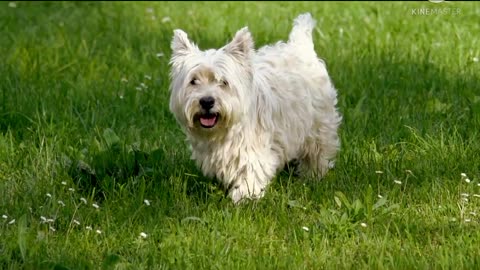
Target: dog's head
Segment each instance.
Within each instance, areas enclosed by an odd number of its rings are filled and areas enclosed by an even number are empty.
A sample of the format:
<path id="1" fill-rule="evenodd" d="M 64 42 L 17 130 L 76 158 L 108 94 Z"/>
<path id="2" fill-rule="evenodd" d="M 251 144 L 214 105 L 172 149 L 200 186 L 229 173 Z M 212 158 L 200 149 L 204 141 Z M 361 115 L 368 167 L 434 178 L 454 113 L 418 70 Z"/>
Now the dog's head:
<path id="1" fill-rule="evenodd" d="M 232 41 L 220 49 L 201 50 L 192 42 L 188 38 L 186 33 L 181 30 L 175 30 L 173 39 L 171 44 L 172 52 L 171 64 L 170 109 L 179 123 L 191 133 L 202 134 L 211 134 L 225 131 L 243 117 L 248 111 L 250 104 L 248 100 L 252 80 L 251 59 L 254 52 L 252 36 L 246 27 L 237 32 Z"/>

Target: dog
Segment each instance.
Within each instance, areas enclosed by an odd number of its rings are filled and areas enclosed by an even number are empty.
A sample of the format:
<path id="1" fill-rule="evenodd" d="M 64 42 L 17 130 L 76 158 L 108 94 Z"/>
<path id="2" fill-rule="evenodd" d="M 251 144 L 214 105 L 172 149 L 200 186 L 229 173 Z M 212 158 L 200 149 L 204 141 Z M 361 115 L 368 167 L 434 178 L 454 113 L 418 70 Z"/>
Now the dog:
<path id="1" fill-rule="evenodd" d="M 170 110 L 185 134 L 191 147 L 192 157 L 205 176 L 217 178 L 235 204 L 247 199 L 258 199 L 264 196 L 266 188 L 278 172 L 290 161 L 298 161 L 298 172 L 306 177 L 322 178 L 333 165 L 340 146 L 338 131 L 342 118 L 337 108 L 337 92 L 328 74 L 324 61 L 317 57 L 312 37 L 315 21 L 308 12 L 295 18 L 288 41 L 265 46 L 255 51 L 252 36 L 247 27 L 238 30 L 231 41 L 220 49 L 200 50 L 198 46 L 190 40 L 184 31 L 176 29 L 171 43 L 172 55 L 170 61 Z"/>

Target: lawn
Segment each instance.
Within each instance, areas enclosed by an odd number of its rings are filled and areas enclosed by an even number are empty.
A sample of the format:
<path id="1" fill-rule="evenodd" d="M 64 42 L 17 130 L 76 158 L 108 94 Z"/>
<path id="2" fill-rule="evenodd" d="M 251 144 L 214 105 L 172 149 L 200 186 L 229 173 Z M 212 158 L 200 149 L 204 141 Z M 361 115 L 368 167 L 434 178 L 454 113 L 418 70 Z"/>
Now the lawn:
<path id="1" fill-rule="evenodd" d="M 480 262 L 480 3 L 464 2 L 421 2 L 48 2 L 0 2 L 0 269 L 475 269 Z M 203 49 L 223 46 L 239 28 L 248 25 L 257 47 L 288 38 L 293 18 L 308 10 L 319 21 L 314 32 L 315 50 L 325 61 L 339 94 L 339 109 L 344 117 L 340 132 L 342 146 L 335 168 L 321 181 L 298 178 L 287 170 L 278 174 L 262 200 L 234 206 L 215 181 L 202 176 L 191 160 L 185 138 L 168 109 L 170 44 L 174 29 L 181 28 Z"/>

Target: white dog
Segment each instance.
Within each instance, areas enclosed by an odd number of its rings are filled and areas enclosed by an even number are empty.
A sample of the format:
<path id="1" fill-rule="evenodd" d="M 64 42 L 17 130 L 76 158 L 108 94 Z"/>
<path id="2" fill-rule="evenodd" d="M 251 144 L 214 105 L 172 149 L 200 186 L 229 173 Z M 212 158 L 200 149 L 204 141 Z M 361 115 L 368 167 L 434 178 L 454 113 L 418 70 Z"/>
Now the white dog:
<path id="1" fill-rule="evenodd" d="M 232 199 L 236 203 L 246 198 L 254 199 L 262 197 L 265 189 L 276 173 L 290 161 L 298 160 L 300 173 L 306 173 L 310 176 L 321 178 L 333 163 L 340 144 L 337 130 L 342 119 L 336 108 L 337 98 L 336 91 L 328 75 L 324 62 L 317 58 L 312 39 L 312 29 L 316 23 L 308 13 L 296 18 L 287 43 L 279 42 L 275 45 L 263 47 L 255 51 L 252 37 L 247 27 L 238 31 L 232 41 L 218 50 L 213 49 L 202 51 L 188 39 L 187 34 L 181 30 L 175 30 L 172 44 L 170 109 L 186 134 L 192 150 L 192 157 L 207 177 L 215 177 L 220 180 Z"/>

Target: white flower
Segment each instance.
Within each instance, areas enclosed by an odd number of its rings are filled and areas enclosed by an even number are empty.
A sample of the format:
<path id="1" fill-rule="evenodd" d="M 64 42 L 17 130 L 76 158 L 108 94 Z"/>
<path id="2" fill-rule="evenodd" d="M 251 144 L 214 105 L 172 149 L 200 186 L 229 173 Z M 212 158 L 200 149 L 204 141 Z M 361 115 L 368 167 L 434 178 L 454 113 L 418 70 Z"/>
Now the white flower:
<path id="1" fill-rule="evenodd" d="M 51 226 L 50 226 L 49 225 L 49 229 L 54 232 L 57 230 L 53 227 Z"/>
<path id="2" fill-rule="evenodd" d="M 50 198 L 53 196 L 49 193 L 46 193 L 46 196 Z"/>
<path id="3" fill-rule="evenodd" d="M 466 219 L 463 221 L 467 222 L 471 222 L 471 219 Z"/>
<path id="4" fill-rule="evenodd" d="M 365 228 L 367 227 L 367 224 L 362 222 L 363 223 L 360 223 L 361 226 Z"/>
<path id="5" fill-rule="evenodd" d="M 75 189 L 71 188 L 67 189 L 71 192 L 75 192 Z"/>
<path id="6" fill-rule="evenodd" d="M 467 193 L 461 193 L 461 196 L 464 197 L 469 197 L 469 194 Z"/>
<path id="7" fill-rule="evenodd" d="M 473 194 L 473 198 L 474 197 L 480 198 L 480 194 Z"/>
<path id="8" fill-rule="evenodd" d="M 43 223 L 44 223 L 48 220 L 43 216 L 40 216 L 40 218 L 42 222 Z"/>
<path id="9" fill-rule="evenodd" d="M 466 178 L 465 181 L 466 183 L 470 183 L 472 181 L 468 178 Z"/>
<path id="10" fill-rule="evenodd" d="M 400 185 L 402 184 L 402 182 L 398 180 L 394 180 L 394 183 Z"/>
<path id="11" fill-rule="evenodd" d="M 154 9 L 150 7 L 146 9 L 146 12 L 149 13 L 153 13 L 154 11 Z"/>
<path id="12" fill-rule="evenodd" d="M 7 5 L 11 8 L 16 8 L 17 6 L 18 5 L 14 2 L 9 2 L 9 5 Z"/>
<path id="13" fill-rule="evenodd" d="M 470 212 L 471 215 L 476 216 L 478 214 L 475 212 Z"/>
<path id="14" fill-rule="evenodd" d="M 163 23 L 170 22 L 171 20 L 171 18 L 167 16 L 165 17 L 163 17 L 161 21 Z"/>
<path id="15" fill-rule="evenodd" d="M 128 82 L 128 78 L 127 80 L 124 76 L 122 79 L 121 77 L 121 82 L 125 82 L 124 83 Z"/>
<path id="16" fill-rule="evenodd" d="M 473 57 L 472 60 L 474 62 L 479 62 L 479 58 L 477 57 Z"/>
<path id="17" fill-rule="evenodd" d="M 152 78 L 152 77 L 148 75 L 144 75 L 144 78 L 148 80 L 151 80 Z"/>
<path id="18" fill-rule="evenodd" d="M 480 183 L 476 183 L 478 184 L 476 185 L 480 187 Z"/>
<path id="19" fill-rule="evenodd" d="M 164 53 L 158 53 L 155 55 L 159 58 L 163 57 L 164 55 Z"/>
<path id="20" fill-rule="evenodd" d="M 62 185 L 66 185 L 68 184 L 64 181 L 62 181 L 61 183 Z"/>
<path id="21" fill-rule="evenodd" d="M 122 99 L 125 97 L 123 95 L 119 95 L 119 98 Z"/>
<path id="22" fill-rule="evenodd" d="M 48 219 L 47 218 L 46 223 L 53 223 L 54 221 L 54 219 Z"/>
<path id="23" fill-rule="evenodd" d="M 86 226 L 85 229 L 88 230 L 92 230 L 92 227 L 90 226 Z"/>
<path id="24" fill-rule="evenodd" d="M 146 89 L 149 87 L 143 83 L 140 84 L 140 85 L 142 88 Z"/>
<path id="25" fill-rule="evenodd" d="M 7 224 L 11 224 L 10 225 L 15 223 L 15 221 L 17 220 L 13 219 Z"/>
<path id="26" fill-rule="evenodd" d="M 98 234 L 102 234 L 102 231 L 97 229 L 96 232 Z"/>
<path id="27" fill-rule="evenodd" d="M 146 233 L 142 232 L 140 233 L 140 237 L 145 238 L 143 239 L 147 238 L 148 235 Z"/>
<path id="28" fill-rule="evenodd" d="M 144 201 L 145 205 L 150 206 L 150 201 L 146 199 Z"/>
<path id="29" fill-rule="evenodd" d="M 6 215 L 2 215 L 3 220 L 4 219 L 8 219 L 8 216 Z"/>
<path id="30" fill-rule="evenodd" d="M 143 89 L 140 87 L 135 87 L 135 88 L 137 91 L 141 91 Z"/>
<path id="31" fill-rule="evenodd" d="M 99 206 L 95 203 L 93 203 L 92 206 L 97 209 L 99 209 Z"/>
<path id="32" fill-rule="evenodd" d="M 383 171 L 375 171 L 376 174 L 383 174 Z"/>
<path id="33" fill-rule="evenodd" d="M 85 204 L 87 204 L 87 200 L 85 198 L 81 197 L 80 200 Z"/>
<path id="34" fill-rule="evenodd" d="M 80 222 L 74 219 L 73 222 L 74 224 L 79 225 L 80 225 Z"/>
<path id="35" fill-rule="evenodd" d="M 59 200 L 58 203 L 59 204 L 64 207 L 65 207 L 65 205 L 63 201 Z"/>
<path id="36" fill-rule="evenodd" d="M 380 199 L 384 197 L 383 196 L 379 194 L 377 195 L 379 199 L 380 197 Z"/>
<path id="37" fill-rule="evenodd" d="M 305 226 L 303 226 L 302 229 L 308 232 L 309 230 L 309 228 Z"/>
<path id="38" fill-rule="evenodd" d="M 462 197 L 462 201 L 467 202 L 469 201 L 468 198 Z"/>
<path id="39" fill-rule="evenodd" d="M 461 177 L 463 178 L 467 178 L 467 177 L 466 173 L 461 173 Z"/>

